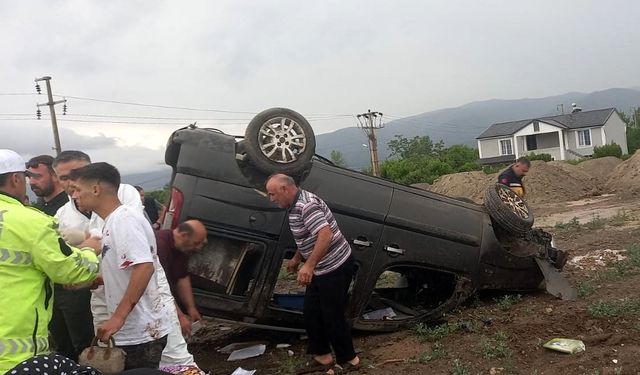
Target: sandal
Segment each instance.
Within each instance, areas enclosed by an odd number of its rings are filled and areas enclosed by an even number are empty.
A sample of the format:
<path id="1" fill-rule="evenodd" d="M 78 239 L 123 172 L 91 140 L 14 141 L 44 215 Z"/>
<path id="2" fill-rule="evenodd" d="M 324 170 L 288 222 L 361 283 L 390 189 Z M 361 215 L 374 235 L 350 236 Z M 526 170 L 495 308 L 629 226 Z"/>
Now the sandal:
<path id="1" fill-rule="evenodd" d="M 344 362 L 346 363 L 341 364 L 342 372 L 345 373 L 355 371 L 359 371 L 361 367 L 361 362 L 355 365 L 348 362 Z"/>
<path id="2" fill-rule="evenodd" d="M 313 358 L 308 362 L 301 368 L 299 368 L 295 373 L 299 375 L 306 374 L 315 373 L 319 372 L 331 374 L 336 374 L 335 367 L 337 366 L 334 361 L 328 364 L 322 364 Z"/>

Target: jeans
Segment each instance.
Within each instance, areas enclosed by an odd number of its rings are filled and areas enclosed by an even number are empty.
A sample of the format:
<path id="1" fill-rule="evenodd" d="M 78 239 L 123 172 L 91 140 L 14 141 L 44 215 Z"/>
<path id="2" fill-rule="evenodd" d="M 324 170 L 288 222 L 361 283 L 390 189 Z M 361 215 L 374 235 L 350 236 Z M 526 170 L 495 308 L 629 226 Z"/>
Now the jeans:
<path id="1" fill-rule="evenodd" d="M 125 369 L 148 368 L 158 368 L 159 366 L 162 353 L 167 342 L 167 335 L 161 338 L 147 343 L 124 346 L 119 347 L 126 352 Z"/>
<path id="2" fill-rule="evenodd" d="M 94 330 L 90 305 L 90 299 L 91 293 L 89 289 L 73 290 L 66 290 L 60 285 L 55 284 L 55 289 L 53 303 L 53 312 L 49 327 L 55 347 L 55 351 L 63 356 L 77 362 L 80 353 L 86 348 L 90 346 L 94 335 Z"/>

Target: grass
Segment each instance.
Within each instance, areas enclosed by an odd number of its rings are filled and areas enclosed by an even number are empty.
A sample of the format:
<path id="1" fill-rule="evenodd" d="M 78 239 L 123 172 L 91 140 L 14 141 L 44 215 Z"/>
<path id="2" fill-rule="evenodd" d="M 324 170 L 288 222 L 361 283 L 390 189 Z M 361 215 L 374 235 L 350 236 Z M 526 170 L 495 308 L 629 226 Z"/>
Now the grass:
<path id="1" fill-rule="evenodd" d="M 640 315 L 640 299 L 633 299 L 627 298 L 622 300 L 608 301 L 600 300 L 591 304 L 587 307 L 587 311 L 590 316 L 596 318 L 598 318 L 632 316 L 636 316 Z"/>
<path id="2" fill-rule="evenodd" d="M 505 311 L 509 310 L 512 306 L 520 302 L 521 300 L 521 296 L 522 295 L 519 294 L 515 295 L 506 295 L 500 298 L 498 298 L 494 299 L 500 309 L 500 310 Z"/>
<path id="3" fill-rule="evenodd" d="M 591 220 L 585 224 L 585 228 L 586 227 L 591 230 L 603 229 L 608 221 L 606 219 L 602 218 L 598 215 L 594 214 Z"/>
<path id="4" fill-rule="evenodd" d="M 461 329 L 461 325 L 456 323 L 454 324 L 445 323 L 440 325 L 434 326 L 429 326 L 423 323 L 418 323 L 413 329 L 414 334 L 416 335 L 419 341 L 424 342 L 426 341 L 431 342 L 439 341 L 448 335 L 457 331 Z"/>
<path id="5" fill-rule="evenodd" d="M 557 229 L 567 231 L 580 229 L 580 223 L 577 217 L 573 217 L 570 221 L 566 223 L 562 222 L 557 222 L 554 227 Z"/>
<path id="6" fill-rule="evenodd" d="M 505 332 L 499 331 L 489 338 L 485 337 L 482 338 L 480 344 L 480 353 L 484 359 L 492 359 L 501 358 L 508 359 L 512 357 L 514 353 L 509 347 L 508 336 Z"/>
<path id="7" fill-rule="evenodd" d="M 300 369 L 305 364 L 306 360 L 305 356 L 290 355 L 287 350 L 278 350 L 271 354 L 273 358 L 273 363 L 277 363 L 279 365 L 275 370 L 275 374 L 290 375 L 296 374 L 296 371 Z"/>
<path id="8" fill-rule="evenodd" d="M 578 284 L 578 289 L 577 287 L 578 293 L 578 297 L 583 298 L 588 296 L 594 293 L 595 289 L 595 288 L 590 281 L 583 281 Z"/>
<path id="9" fill-rule="evenodd" d="M 429 362 L 443 358 L 447 356 L 447 352 L 441 344 L 437 342 L 433 344 L 430 352 L 425 351 L 421 353 L 417 356 L 409 358 L 408 361 L 410 363 L 416 363 L 425 364 Z"/>
<path id="10" fill-rule="evenodd" d="M 618 211 L 617 214 L 610 218 L 609 223 L 610 225 L 615 226 L 622 226 L 626 224 L 627 222 L 632 220 L 631 214 L 630 216 L 627 211 L 623 209 Z"/>
<path id="11" fill-rule="evenodd" d="M 635 243 L 626 246 L 626 252 L 627 260 L 630 264 L 632 266 L 637 268 L 640 267 L 640 245 Z"/>
<path id="12" fill-rule="evenodd" d="M 453 361 L 452 374 L 453 375 L 471 375 L 471 371 L 460 359 L 456 359 Z"/>

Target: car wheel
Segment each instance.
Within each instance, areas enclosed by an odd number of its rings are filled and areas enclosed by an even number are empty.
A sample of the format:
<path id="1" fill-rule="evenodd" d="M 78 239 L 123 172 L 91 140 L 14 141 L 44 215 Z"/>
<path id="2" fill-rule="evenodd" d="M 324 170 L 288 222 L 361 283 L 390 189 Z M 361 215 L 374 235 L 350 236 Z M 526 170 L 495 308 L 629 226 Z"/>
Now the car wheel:
<path id="1" fill-rule="evenodd" d="M 509 232 L 516 235 L 523 235 L 529 231 L 533 225 L 534 219 L 532 212 L 524 200 L 510 189 L 508 186 L 500 184 L 494 184 L 485 191 L 484 204 L 490 216 L 500 227 Z"/>
<path id="2" fill-rule="evenodd" d="M 315 152 L 315 137 L 311 126 L 303 116 L 293 110 L 282 108 L 273 108 L 264 111 L 255 116 L 249 124 L 245 133 L 245 149 L 250 162 L 261 171 L 269 174 L 277 172 L 291 174 L 299 173 L 307 167 Z"/>

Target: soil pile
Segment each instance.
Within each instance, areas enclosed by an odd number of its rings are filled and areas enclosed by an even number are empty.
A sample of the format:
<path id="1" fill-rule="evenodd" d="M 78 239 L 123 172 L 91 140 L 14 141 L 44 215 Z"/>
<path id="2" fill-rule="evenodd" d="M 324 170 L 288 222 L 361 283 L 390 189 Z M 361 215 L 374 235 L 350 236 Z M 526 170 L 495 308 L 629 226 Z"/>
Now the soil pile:
<path id="1" fill-rule="evenodd" d="M 463 172 L 442 176 L 433 182 L 430 190 L 438 193 L 452 197 L 465 197 L 471 199 L 477 203 L 481 203 L 485 191 L 488 186 L 496 180 L 498 174 L 492 174 L 488 175 L 481 171 L 473 171 L 469 172 Z"/>
<path id="2" fill-rule="evenodd" d="M 527 201 L 531 203 L 543 203 L 569 201 L 600 194 L 604 183 L 615 166 L 621 163 L 617 158 L 602 158 L 583 162 L 576 166 L 563 162 L 556 161 L 547 163 L 543 161 L 533 161 L 529 173 L 524 179 Z M 453 197 L 467 197 L 481 204 L 486 188 L 497 181 L 498 173 L 488 175 L 479 171 L 459 173 L 443 176 L 436 180 L 431 187 L 432 191 Z M 638 165 L 640 169 L 640 159 Z"/>
<path id="3" fill-rule="evenodd" d="M 608 180 L 605 186 L 606 192 L 614 193 L 621 197 L 626 198 L 640 196 L 640 152 L 636 152 L 631 158 L 618 165 L 609 176 Z"/>

